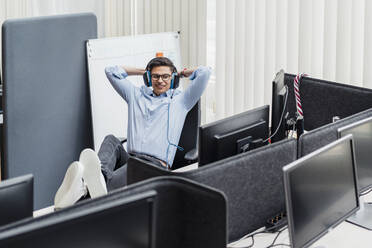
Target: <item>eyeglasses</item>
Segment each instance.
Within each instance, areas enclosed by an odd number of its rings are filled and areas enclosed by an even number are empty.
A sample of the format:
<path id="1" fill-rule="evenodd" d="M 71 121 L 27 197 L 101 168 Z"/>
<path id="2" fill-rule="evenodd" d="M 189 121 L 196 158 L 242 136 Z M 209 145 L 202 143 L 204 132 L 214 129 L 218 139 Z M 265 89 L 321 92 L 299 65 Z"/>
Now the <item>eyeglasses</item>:
<path id="1" fill-rule="evenodd" d="M 171 77 L 171 75 L 169 74 L 162 74 L 164 75 L 156 74 L 151 74 L 152 81 L 153 80 L 155 80 L 156 81 L 160 79 L 161 78 L 165 81 L 169 80 Z"/>

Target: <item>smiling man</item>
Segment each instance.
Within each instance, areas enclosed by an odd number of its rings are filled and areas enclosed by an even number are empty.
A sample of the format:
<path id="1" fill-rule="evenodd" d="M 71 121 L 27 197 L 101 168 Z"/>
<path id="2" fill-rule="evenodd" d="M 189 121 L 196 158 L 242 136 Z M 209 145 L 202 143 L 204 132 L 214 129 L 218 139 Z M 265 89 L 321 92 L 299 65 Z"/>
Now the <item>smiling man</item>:
<path id="1" fill-rule="evenodd" d="M 151 161 L 158 166 L 170 169 L 177 149 L 183 149 L 178 144 L 187 113 L 197 102 L 205 89 L 211 73 L 210 68 L 202 66 L 195 69 L 185 69 L 178 72 L 172 61 L 165 57 L 156 57 L 150 61 L 145 69 L 134 68 L 123 66 L 106 67 L 105 72 L 108 79 L 118 94 L 128 103 L 127 153 L 117 138 L 112 135 L 106 136 L 97 155 L 94 151 L 87 149 L 83 151 L 79 162 L 71 165 L 60 188 L 57 193 L 55 200 L 55 205 L 66 206 L 72 204 L 89 191 L 91 197 L 97 197 L 109 191 L 126 185 L 127 161 L 130 155 Z M 132 75 L 143 75 L 145 85 L 137 87 L 126 78 Z M 177 89 L 180 77 L 187 77 L 192 81 L 184 92 Z M 72 185 L 81 185 L 79 187 Z"/>

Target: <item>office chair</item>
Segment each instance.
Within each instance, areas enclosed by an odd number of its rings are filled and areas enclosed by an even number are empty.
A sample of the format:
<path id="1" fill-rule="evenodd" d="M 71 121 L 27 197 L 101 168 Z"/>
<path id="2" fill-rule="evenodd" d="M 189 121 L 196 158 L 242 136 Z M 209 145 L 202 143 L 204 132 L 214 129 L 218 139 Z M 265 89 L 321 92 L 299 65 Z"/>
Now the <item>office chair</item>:
<path id="1" fill-rule="evenodd" d="M 199 128 L 201 119 L 200 104 L 200 99 L 188 113 L 185 119 L 184 125 L 181 133 L 180 140 L 178 145 L 184 149 L 183 151 L 177 149 L 172 167 L 172 170 L 174 170 L 188 165 L 197 162 L 198 158 L 198 148 Z M 127 140 L 127 138 L 118 138 L 124 144 Z"/>
<path id="2" fill-rule="evenodd" d="M 198 158 L 198 148 L 199 128 L 201 120 L 200 103 L 200 99 L 189 112 L 186 117 L 184 125 L 182 131 L 180 139 L 179 144 L 184 150 L 177 150 L 172 167 L 172 169 L 177 169 L 190 164 L 197 162 Z"/>

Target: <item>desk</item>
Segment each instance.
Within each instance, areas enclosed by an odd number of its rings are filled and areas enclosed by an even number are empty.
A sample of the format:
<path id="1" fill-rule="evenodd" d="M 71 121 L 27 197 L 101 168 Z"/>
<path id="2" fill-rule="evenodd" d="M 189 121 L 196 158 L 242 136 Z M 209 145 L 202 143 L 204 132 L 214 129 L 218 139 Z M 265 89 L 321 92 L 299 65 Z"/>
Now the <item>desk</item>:
<path id="1" fill-rule="evenodd" d="M 335 228 L 325 235 L 310 247 L 315 248 L 321 246 L 325 248 L 358 248 L 371 247 L 372 239 L 372 231 L 362 228 L 345 221 L 337 226 Z M 260 248 L 268 246 L 271 244 L 277 234 L 278 233 L 262 233 L 264 234 L 259 234 L 254 237 L 255 243 L 252 248 Z M 289 240 L 288 229 L 285 229 L 280 235 L 274 244 L 289 244 Z M 38 210 L 34 212 L 34 217 L 41 216 L 50 213 L 54 211 L 54 205 L 46 208 Z M 230 245 L 237 248 L 247 246 L 251 244 L 252 239 L 250 238 L 236 243 L 231 243 Z M 173 171 L 175 172 L 182 172 L 192 170 L 198 168 L 198 163 L 195 163 L 188 166 L 183 167 Z M 367 195 L 362 197 L 365 202 L 372 202 L 372 192 Z M 277 247 L 288 247 L 286 246 L 274 246 Z"/>
<path id="2" fill-rule="evenodd" d="M 174 172 L 183 172 L 193 170 L 198 168 L 198 162 L 191 164 L 187 166 L 182 167 L 178 169 L 171 171 Z"/>
<path id="3" fill-rule="evenodd" d="M 344 221 L 328 233 L 326 234 L 311 246 L 313 248 L 319 247 L 326 248 L 358 248 L 371 247 L 372 239 L 372 231 L 362 228 L 348 222 Z M 260 248 L 269 246 L 272 242 L 277 234 L 278 233 L 262 233 L 264 234 L 259 234 L 254 237 L 255 243 L 252 248 Z M 288 229 L 285 229 L 280 235 L 274 244 L 289 244 L 289 238 Z M 253 240 L 250 237 L 249 239 L 234 243 L 229 244 L 236 248 L 244 246 L 249 246 Z M 364 202 L 372 202 L 372 193 L 368 193 L 370 194 L 363 196 Z M 287 246 L 274 246 L 277 247 L 289 247 Z"/>
<path id="4" fill-rule="evenodd" d="M 54 205 L 41 209 L 37 210 L 33 212 L 33 217 L 37 217 L 54 212 Z M 198 164 L 197 162 L 190 165 L 174 170 L 173 172 L 182 172 L 191 170 L 196 169 L 198 168 Z"/>

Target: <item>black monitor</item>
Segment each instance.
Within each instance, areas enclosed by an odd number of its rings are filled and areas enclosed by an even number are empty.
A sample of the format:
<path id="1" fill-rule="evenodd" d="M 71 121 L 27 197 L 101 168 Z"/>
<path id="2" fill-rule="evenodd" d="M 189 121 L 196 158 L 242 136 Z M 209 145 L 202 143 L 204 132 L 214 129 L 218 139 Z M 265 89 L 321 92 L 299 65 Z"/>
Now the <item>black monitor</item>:
<path id="1" fill-rule="evenodd" d="M 272 103 L 271 108 L 272 106 L 271 113 L 271 142 L 273 143 L 281 140 L 285 138 L 286 136 L 285 118 L 287 106 L 288 94 L 289 93 L 285 84 L 284 81 L 285 74 L 283 70 L 280 70 L 277 74 L 272 84 Z"/>
<path id="2" fill-rule="evenodd" d="M 30 223 L 16 226 L 0 232 L 0 248 L 25 248 L 30 246 L 41 248 L 53 247 L 57 248 L 68 247 L 96 248 L 107 247 L 122 247 L 155 248 L 155 209 L 156 191 L 151 190 L 146 192 L 123 198 L 112 199 L 103 203 L 95 204 L 86 204 L 86 208 L 75 206 L 79 209 L 67 208 L 56 213 L 36 218 Z"/>
<path id="3" fill-rule="evenodd" d="M 307 247 L 313 243 L 331 229 L 343 221 L 355 212 L 359 207 L 356 169 L 353 148 L 352 136 L 349 135 L 315 151 L 284 167 L 284 182 L 289 231 L 292 248 Z"/>
<path id="4" fill-rule="evenodd" d="M 269 132 L 268 130 L 269 116 L 269 105 L 264 106 L 235 115 L 209 124 L 204 125 L 199 128 L 199 166 L 202 166 L 218 160 L 232 156 L 261 146 L 267 144 L 267 140 Z"/>
<path id="5" fill-rule="evenodd" d="M 33 175 L 27 175 L 5 180 L 0 182 L 0 225 L 4 225 L 18 220 L 33 216 Z"/>
<path id="6" fill-rule="evenodd" d="M 357 167 L 358 181 L 358 189 L 360 196 L 367 192 L 372 188 L 372 117 L 351 124 L 347 126 L 338 129 L 338 134 L 339 138 L 343 137 L 347 135 L 352 134 L 354 139 L 355 155 L 356 163 Z M 347 220 L 372 231 L 372 205 L 369 203 L 364 203 L 361 197 L 360 205 L 360 209 L 353 215 Z"/>

